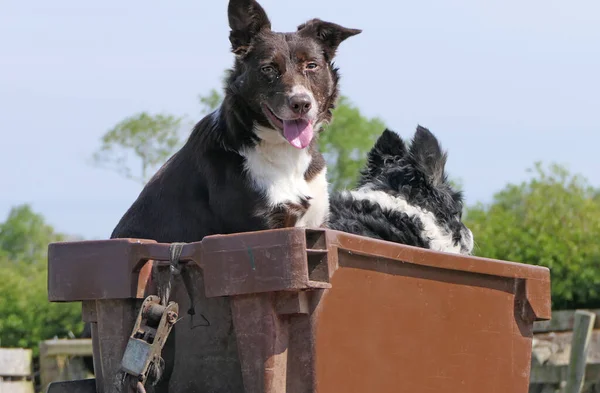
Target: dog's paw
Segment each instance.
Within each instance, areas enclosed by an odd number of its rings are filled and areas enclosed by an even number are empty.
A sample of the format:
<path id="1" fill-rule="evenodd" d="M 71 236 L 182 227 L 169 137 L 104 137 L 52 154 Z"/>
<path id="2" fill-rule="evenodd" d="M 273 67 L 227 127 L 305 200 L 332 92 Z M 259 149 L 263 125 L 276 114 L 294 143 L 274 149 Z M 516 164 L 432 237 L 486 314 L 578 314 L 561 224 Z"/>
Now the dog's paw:
<path id="1" fill-rule="evenodd" d="M 294 227 L 299 220 L 304 216 L 310 207 L 310 203 L 311 197 L 305 196 L 300 198 L 299 203 L 292 202 L 288 202 L 280 204 L 274 208 L 270 216 L 270 227 L 274 229 L 283 228 Z"/>

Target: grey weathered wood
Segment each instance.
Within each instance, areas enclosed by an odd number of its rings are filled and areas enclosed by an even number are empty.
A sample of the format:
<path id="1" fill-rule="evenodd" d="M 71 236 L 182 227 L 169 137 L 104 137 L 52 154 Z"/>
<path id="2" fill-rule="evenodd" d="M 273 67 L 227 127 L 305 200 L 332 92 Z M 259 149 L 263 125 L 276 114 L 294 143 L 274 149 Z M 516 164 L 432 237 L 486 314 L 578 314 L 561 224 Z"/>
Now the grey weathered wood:
<path id="1" fill-rule="evenodd" d="M 57 339 L 55 340 L 47 340 L 40 343 L 40 379 L 43 390 L 52 382 L 81 376 L 83 370 L 77 370 L 77 364 L 73 363 L 73 357 L 89 356 L 92 355 L 92 339 Z"/>
<path id="2" fill-rule="evenodd" d="M 546 384 L 548 385 L 544 385 L 541 390 L 540 393 L 554 393 L 558 390 L 557 389 L 554 385 Z"/>
<path id="3" fill-rule="evenodd" d="M 557 393 L 559 388 L 558 389 L 558 385 L 554 384 L 530 384 L 530 386 L 528 392 L 531 393 Z"/>
<path id="4" fill-rule="evenodd" d="M 545 365 L 541 366 L 535 366 L 531 368 L 530 377 L 530 384 L 555 384 L 557 385 L 566 380 L 568 373 L 568 365 L 561 365 L 557 366 L 553 365 Z M 588 364 L 586 368 L 586 376 L 588 380 L 596 381 L 600 381 L 600 364 Z"/>
<path id="5" fill-rule="evenodd" d="M 549 364 L 554 365 L 568 365 L 570 360 L 571 346 L 572 345 L 573 331 L 569 332 L 558 332 L 534 336 L 532 348 L 533 349 L 532 358 L 533 365 Z M 587 363 L 592 364 L 600 364 L 600 329 L 594 329 L 590 340 L 587 357 Z"/>
<path id="6" fill-rule="evenodd" d="M 58 356 L 62 355 L 73 356 L 90 356 L 93 354 L 92 347 L 92 339 L 57 339 L 55 340 L 47 340 L 40 343 L 40 350 L 44 352 L 45 356 Z"/>
<path id="7" fill-rule="evenodd" d="M 593 312 L 578 310 L 575 313 L 575 318 L 573 335 L 571 348 L 570 361 L 568 368 L 565 393 L 581 393 L 585 379 L 586 363 L 588 349 L 590 340 L 596 317 Z"/>
<path id="8" fill-rule="evenodd" d="M 34 393 L 33 383 L 31 379 L 32 373 L 32 351 L 29 349 L 13 348 L 0 348 L 0 392 L 21 393 Z"/>
<path id="9" fill-rule="evenodd" d="M 3 381 L 0 377 L 0 393 L 34 393 L 34 388 L 32 380 L 8 381 Z"/>
<path id="10" fill-rule="evenodd" d="M 32 352 L 30 349 L 12 348 L 0 348 L 0 377 L 30 377 L 32 372 Z"/>
<path id="11" fill-rule="evenodd" d="M 563 331 L 570 331 L 574 329 L 575 314 L 575 310 L 562 310 L 560 311 L 553 311 L 552 314 L 551 320 L 535 322 L 533 328 L 534 333 L 556 332 Z M 595 314 L 596 318 L 594 325 L 596 329 L 600 329 L 600 309 L 586 310 Z"/>

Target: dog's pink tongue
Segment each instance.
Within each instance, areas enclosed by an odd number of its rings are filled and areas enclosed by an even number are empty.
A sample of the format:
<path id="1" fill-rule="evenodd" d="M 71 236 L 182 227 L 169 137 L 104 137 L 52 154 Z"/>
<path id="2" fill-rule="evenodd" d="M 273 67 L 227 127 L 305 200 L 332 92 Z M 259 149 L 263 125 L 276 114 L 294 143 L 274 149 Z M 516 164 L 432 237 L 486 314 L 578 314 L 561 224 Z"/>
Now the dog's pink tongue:
<path id="1" fill-rule="evenodd" d="M 283 120 L 284 136 L 291 145 L 297 148 L 302 149 L 306 148 L 310 143 L 313 138 L 313 129 L 312 125 L 309 121 L 302 119 L 296 120 Z"/>

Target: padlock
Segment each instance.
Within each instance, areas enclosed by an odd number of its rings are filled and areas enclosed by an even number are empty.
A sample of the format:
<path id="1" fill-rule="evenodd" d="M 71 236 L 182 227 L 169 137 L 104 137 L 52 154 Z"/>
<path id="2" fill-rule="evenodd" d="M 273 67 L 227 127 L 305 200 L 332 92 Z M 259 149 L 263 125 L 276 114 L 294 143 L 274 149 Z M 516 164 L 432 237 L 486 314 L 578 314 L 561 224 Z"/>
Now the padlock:
<path id="1" fill-rule="evenodd" d="M 146 373 L 150 364 L 154 360 L 153 356 L 152 345 L 140 339 L 136 339 L 130 337 L 121 363 L 121 368 L 127 373 L 138 378 Z"/>
<path id="2" fill-rule="evenodd" d="M 161 352 L 164 345 L 174 323 L 176 322 L 178 314 L 178 304 L 174 302 L 170 302 L 167 306 L 160 305 L 160 300 L 157 296 L 151 295 L 146 298 L 143 303 L 134 326 L 121 362 L 121 369 L 141 382 L 145 383 L 150 365 L 160 359 Z"/>

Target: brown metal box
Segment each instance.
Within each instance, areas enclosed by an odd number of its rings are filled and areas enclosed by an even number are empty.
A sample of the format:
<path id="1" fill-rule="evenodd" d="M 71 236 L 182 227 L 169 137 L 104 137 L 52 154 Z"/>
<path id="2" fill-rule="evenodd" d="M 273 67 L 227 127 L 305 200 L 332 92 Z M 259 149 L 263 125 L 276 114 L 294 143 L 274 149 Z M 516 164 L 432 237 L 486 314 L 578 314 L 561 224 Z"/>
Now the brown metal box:
<path id="1" fill-rule="evenodd" d="M 527 393 L 529 381 L 533 321 L 550 319 L 550 276 L 547 268 L 486 259 L 446 254 L 327 230 L 289 229 L 210 237 L 184 246 L 181 259 L 193 270 L 197 316 L 186 316 L 176 324 L 163 353 L 168 365 L 163 382 L 156 387 L 156 392 L 335 393 L 405 392 L 418 393 Z M 143 240 L 130 239 L 51 244 L 49 248 L 49 301 L 83 301 L 84 320 L 92 322 L 97 393 L 116 392 L 115 377 L 141 299 L 155 291 L 150 265 L 169 260 L 169 245 Z M 179 302 L 181 311 L 190 307 L 182 282 L 176 282 L 172 298 Z"/>

